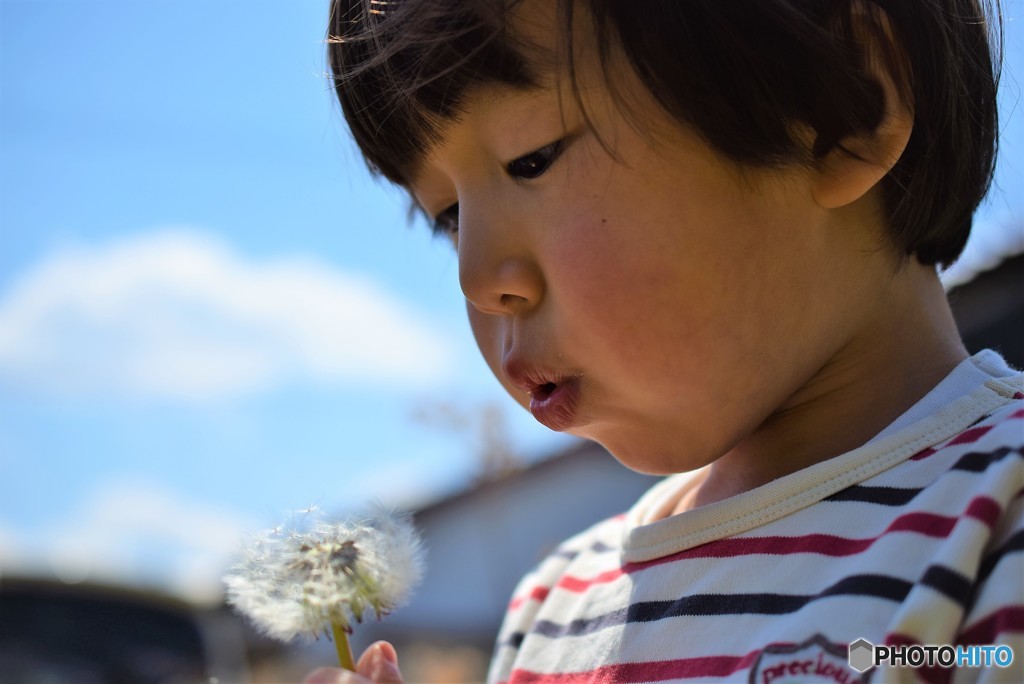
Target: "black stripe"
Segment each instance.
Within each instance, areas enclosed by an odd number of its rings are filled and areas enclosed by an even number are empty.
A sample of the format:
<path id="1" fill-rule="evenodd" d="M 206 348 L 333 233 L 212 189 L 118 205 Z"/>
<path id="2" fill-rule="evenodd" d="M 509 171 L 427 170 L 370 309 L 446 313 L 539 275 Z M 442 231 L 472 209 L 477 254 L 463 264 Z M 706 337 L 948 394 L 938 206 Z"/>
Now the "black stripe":
<path id="1" fill-rule="evenodd" d="M 1014 455 L 1019 456 L 1024 455 L 1024 447 L 1002 447 L 990 452 L 970 452 L 961 457 L 953 467 L 952 470 L 961 470 L 971 472 L 983 472 L 991 464 L 999 461 L 1008 456 Z"/>
<path id="2" fill-rule="evenodd" d="M 1013 553 L 1019 553 L 1024 551 L 1024 530 L 1020 530 L 1014 534 L 1000 547 L 996 549 L 982 560 L 979 569 L 976 584 L 981 584 L 985 582 L 991 574 L 997 565 L 1004 557 Z"/>
<path id="3" fill-rule="evenodd" d="M 748 614 L 784 614 L 797 611 L 809 601 L 808 597 L 798 595 L 766 594 L 735 594 L 723 595 L 709 594 L 689 596 L 671 601 L 660 601 L 640 602 L 630 605 L 627 621 L 632 622 L 650 622 L 670 617 Z"/>
<path id="4" fill-rule="evenodd" d="M 1015 533 L 1002 545 L 983 558 L 979 566 L 977 578 L 972 589 L 972 593 L 965 608 L 965 614 L 969 614 L 973 609 L 976 603 L 978 592 L 994 571 L 1000 562 L 1009 555 L 1024 552 L 1024 530 L 1020 530 Z"/>
<path id="5" fill-rule="evenodd" d="M 846 501 L 870 503 L 891 506 L 901 506 L 911 501 L 924 488 L 903 488 L 880 486 L 854 485 L 825 498 L 824 501 Z"/>
<path id="6" fill-rule="evenodd" d="M 931 565 L 927 569 L 919 582 L 938 591 L 954 601 L 962 607 L 966 607 L 972 591 L 972 585 L 969 579 L 956 571 L 941 565 Z"/>
<path id="7" fill-rule="evenodd" d="M 628 609 L 624 608 L 592 618 L 574 620 L 566 624 L 558 623 L 547 620 L 542 620 L 535 622 L 530 632 L 538 633 L 551 638 L 556 638 L 564 636 L 577 636 L 597 632 L 605 628 L 623 624 L 629 621 L 627 617 Z"/>
<path id="8" fill-rule="evenodd" d="M 912 587 L 911 582 L 887 575 L 866 574 L 862 575 L 854 575 L 843 579 L 812 598 L 812 599 L 843 595 L 856 595 L 871 596 L 890 600 L 896 602 L 902 602 Z"/>
<path id="9" fill-rule="evenodd" d="M 569 549 L 559 548 L 550 553 L 550 557 L 556 557 L 568 560 L 573 560 L 584 551 L 573 549 Z M 597 553 L 603 553 L 615 550 L 619 550 L 601 541 L 595 541 L 584 550 Z"/>
<path id="10" fill-rule="evenodd" d="M 901 506 L 911 501 L 924 488 L 904 488 L 881 486 L 854 485 L 825 498 L 824 501 L 841 502 L 839 501 L 869 503 L 887 506 Z M 964 455 L 952 466 L 951 470 L 957 470 L 978 473 L 985 471 L 988 466 L 1010 456 L 1024 456 L 1024 447 L 1002 447 L 990 452 L 970 452 Z"/>
<path id="11" fill-rule="evenodd" d="M 849 595 L 868 596 L 900 603 L 913 586 L 912 582 L 885 575 L 866 574 L 846 577 L 815 595 L 759 594 L 702 594 L 682 597 L 671 601 L 645 601 L 632 604 L 628 607 L 591 618 L 578 619 L 564 625 L 546 620 L 535 623 L 531 631 L 552 638 L 590 634 L 606 628 L 627 623 L 650 622 L 673 617 L 752 614 L 773 615 L 793 613 L 815 601 L 831 597 Z"/>
<path id="12" fill-rule="evenodd" d="M 502 647 L 507 647 L 519 650 L 525 637 L 524 633 L 520 631 L 516 631 L 510 635 L 502 642 L 497 646 Z"/>

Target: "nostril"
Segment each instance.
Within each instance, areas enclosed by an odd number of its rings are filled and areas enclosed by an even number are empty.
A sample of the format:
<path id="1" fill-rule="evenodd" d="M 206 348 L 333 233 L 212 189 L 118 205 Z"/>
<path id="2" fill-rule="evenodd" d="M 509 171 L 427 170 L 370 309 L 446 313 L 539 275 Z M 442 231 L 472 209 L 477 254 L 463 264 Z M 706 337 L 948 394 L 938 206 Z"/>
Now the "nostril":
<path id="1" fill-rule="evenodd" d="M 468 235 L 460 234 L 459 278 L 462 291 L 476 309 L 484 313 L 507 316 L 524 315 L 539 305 L 543 297 L 544 283 L 539 267 L 531 258 L 523 256 L 509 256 L 497 250 L 499 246 L 480 239 L 470 240 Z"/>
<path id="2" fill-rule="evenodd" d="M 500 295 L 500 304 L 502 308 L 508 311 L 514 311 L 525 307 L 529 305 L 529 302 L 526 298 L 516 294 L 506 294 L 508 293 Z"/>

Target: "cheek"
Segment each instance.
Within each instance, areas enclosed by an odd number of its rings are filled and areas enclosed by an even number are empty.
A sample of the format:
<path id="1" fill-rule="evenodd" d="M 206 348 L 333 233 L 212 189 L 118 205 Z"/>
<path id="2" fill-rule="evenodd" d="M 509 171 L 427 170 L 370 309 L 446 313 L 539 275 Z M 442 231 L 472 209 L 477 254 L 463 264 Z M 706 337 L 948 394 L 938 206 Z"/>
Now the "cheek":
<path id="1" fill-rule="evenodd" d="M 550 253 L 553 257 L 545 275 L 552 281 L 550 291 L 558 299 L 559 311 L 588 330 L 578 332 L 583 339 L 604 339 L 619 346 L 625 338 L 635 340 L 653 333 L 652 326 L 673 328 L 688 313 L 679 307 L 690 309 L 689 316 L 698 315 L 699 300 L 692 297 L 680 297 L 678 293 L 692 291 L 694 269 L 689 268 L 678 244 L 672 244 L 659 235 L 641 239 L 636 236 L 644 234 L 643 227 L 631 222 L 598 217 L 585 221 L 577 221 L 564 227 Z M 675 311 L 675 316 L 665 316 L 665 311 Z"/>
<path id="2" fill-rule="evenodd" d="M 497 317 L 484 314 L 480 312 L 467 302 L 466 306 L 467 314 L 476 343 L 489 367 L 496 376 L 501 380 L 502 340 Z"/>
<path id="3" fill-rule="evenodd" d="M 778 281 L 788 275 L 780 262 L 760 248 L 752 225 L 739 225 L 735 217 L 685 221 L 656 215 L 594 217 L 565 224 L 550 252 L 553 258 L 547 273 L 567 335 L 586 358 L 653 386 L 686 380 L 697 386 L 728 370 L 741 359 L 757 359 L 764 352 L 765 334 L 778 322 L 791 327 L 800 321 L 782 307 L 793 287 Z"/>

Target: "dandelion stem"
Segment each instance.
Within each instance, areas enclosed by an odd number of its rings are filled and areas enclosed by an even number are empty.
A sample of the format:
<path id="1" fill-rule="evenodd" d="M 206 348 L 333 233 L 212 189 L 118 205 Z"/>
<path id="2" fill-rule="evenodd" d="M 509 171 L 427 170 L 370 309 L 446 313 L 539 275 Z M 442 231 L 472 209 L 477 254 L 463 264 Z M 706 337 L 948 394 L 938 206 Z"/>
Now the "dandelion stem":
<path id="1" fill-rule="evenodd" d="M 356 668 L 347 632 L 336 623 L 332 621 L 332 631 L 340 665 L 344 669 L 354 672 Z"/>

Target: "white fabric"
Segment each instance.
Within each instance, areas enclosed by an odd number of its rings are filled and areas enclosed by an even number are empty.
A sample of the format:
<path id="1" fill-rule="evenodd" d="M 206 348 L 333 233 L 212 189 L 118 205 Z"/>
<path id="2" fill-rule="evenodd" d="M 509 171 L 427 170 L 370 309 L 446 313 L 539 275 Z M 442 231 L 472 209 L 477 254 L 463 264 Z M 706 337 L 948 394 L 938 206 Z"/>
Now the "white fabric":
<path id="1" fill-rule="evenodd" d="M 946 379 L 867 445 L 729 499 L 665 518 L 676 502 L 703 474 L 699 472 L 669 477 L 648 491 L 627 514 L 605 521 L 566 542 L 520 583 L 501 630 L 489 677 L 490 682 L 683 681 L 853 681 L 858 674 L 846 666 L 846 646 L 852 642 L 941 644 L 980 638 L 1014 646 L 1018 657 L 1011 670 L 967 669 L 957 672 L 954 680 L 1024 681 L 1024 391 L 1024 376 L 1011 370 L 993 352 L 984 352 L 960 364 Z M 913 669 L 895 669 L 873 674 L 883 681 L 914 681 Z"/>

